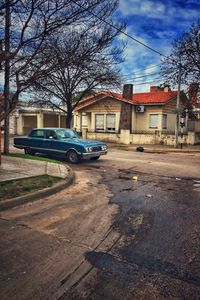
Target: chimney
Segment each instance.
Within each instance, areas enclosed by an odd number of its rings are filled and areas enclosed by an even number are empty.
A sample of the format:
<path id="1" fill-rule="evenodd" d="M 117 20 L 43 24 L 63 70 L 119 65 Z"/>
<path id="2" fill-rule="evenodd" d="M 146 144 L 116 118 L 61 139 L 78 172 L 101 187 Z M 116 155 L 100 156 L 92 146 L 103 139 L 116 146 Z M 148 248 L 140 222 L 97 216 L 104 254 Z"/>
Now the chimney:
<path id="1" fill-rule="evenodd" d="M 123 101 L 121 103 L 120 121 L 120 122 L 119 126 L 120 130 L 128 130 L 130 134 L 130 132 L 132 125 L 132 104 L 127 103 Z M 125 84 L 123 87 L 123 98 L 127 99 L 132 100 L 133 94 L 133 85 L 131 84 Z"/>
<path id="2" fill-rule="evenodd" d="M 130 99 L 132 99 L 133 93 L 133 84 L 125 84 L 123 87 L 123 98 Z"/>
<path id="3" fill-rule="evenodd" d="M 165 85 L 164 88 L 164 92 L 168 92 L 171 91 L 170 86 L 171 85 Z"/>
<path id="4" fill-rule="evenodd" d="M 157 86 L 151 86 L 150 88 L 150 92 L 158 92 L 159 91 L 159 87 Z"/>

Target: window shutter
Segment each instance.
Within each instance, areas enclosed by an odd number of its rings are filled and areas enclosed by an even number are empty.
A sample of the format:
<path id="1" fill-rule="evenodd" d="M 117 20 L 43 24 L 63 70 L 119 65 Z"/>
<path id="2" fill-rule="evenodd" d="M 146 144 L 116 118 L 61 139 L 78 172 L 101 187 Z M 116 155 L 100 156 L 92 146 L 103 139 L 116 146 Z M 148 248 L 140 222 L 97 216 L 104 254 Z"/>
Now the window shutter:
<path id="1" fill-rule="evenodd" d="M 104 115 L 100 114 L 96 114 L 95 119 L 95 123 L 96 131 L 104 131 Z"/>
<path id="2" fill-rule="evenodd" d="M 149 127 L 152 128 L 157 128 L 158 126 L 158 115 L 156 114 L 151 114 L 150 117 L 150 122 Z"/>
<path id="3" fill-rule="evenodd" d="M 108 114 L 106 117 L 106 130 L 111 131 L 115 131 L 115 114 Z"/>

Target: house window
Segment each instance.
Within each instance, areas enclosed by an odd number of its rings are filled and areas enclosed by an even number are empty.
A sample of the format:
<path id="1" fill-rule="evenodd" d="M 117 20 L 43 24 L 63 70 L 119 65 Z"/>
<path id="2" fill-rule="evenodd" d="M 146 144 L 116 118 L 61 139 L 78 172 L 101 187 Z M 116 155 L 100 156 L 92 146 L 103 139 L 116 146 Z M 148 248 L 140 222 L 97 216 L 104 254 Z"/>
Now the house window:
<path id="1" fill-rule="evenodd" d="M 88 125 L 88 119 L 87 115 L 83 114 L 82 115 L 82 125 L 83 127 L 87 127 Z"/>
<path id="2" fill-rule="evenodd" d="M 96 131 L 104 131 L 104 115 L 102 114 L 96 114 L 95 117 L 95 125 Z"/>
<path id="3" fill-rule="evenodd" d="M 106 131 L 115 132 L 115 114 L 107 114 L 106 117 Z"/>
<path id="4" fill-rule="evenodd" d="M 163 114 L 162 119 L 162 127 L 163 129 L 167 129 L 167 115 L 165 114 Z"/>
<path id="5" fill-rule="evenodd" d="M 158 114 L 150 114 L 149 119 L 149 128 L 158 128 Z"/>

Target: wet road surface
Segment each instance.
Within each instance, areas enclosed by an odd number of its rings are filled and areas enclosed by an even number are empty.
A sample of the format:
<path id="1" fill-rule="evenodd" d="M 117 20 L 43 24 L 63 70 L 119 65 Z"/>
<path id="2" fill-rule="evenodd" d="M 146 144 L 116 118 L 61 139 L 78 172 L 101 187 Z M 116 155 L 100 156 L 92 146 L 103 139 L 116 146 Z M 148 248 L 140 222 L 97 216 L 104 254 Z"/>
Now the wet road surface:
<path id="1" fill-rule="evenodd" d="M 200 178 L 199 161 L 200 155 L 182 154 L 155 154 L 133 153 L 122 151 L 112 151 L 108 156 L 96 162 L 85 162 L 73 167 L 76 171 L 76 183 L 68 189 L 44 200 L 1 213 L 0 224 L 1 244 L 0 249 L 2 270 L 1 274 L 0 295 L 2 299 L 103 299 L 107 300 L 136 299 L 200 299 L 200 220 L 199 216 L 200 208 L 200 189 L 197 182 Z"/>

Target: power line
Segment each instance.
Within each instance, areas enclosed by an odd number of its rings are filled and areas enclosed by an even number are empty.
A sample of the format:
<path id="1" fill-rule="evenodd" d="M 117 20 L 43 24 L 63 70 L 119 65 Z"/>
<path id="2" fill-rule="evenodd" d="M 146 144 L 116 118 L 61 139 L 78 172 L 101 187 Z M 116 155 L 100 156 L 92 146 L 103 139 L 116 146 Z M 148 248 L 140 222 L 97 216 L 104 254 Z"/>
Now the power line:
<path id="1" fill-rule="evenodd" d="M 143 71 L 156 68 L 157 67 L 161 65 L 159 64 L 146 68 L 143 68 L 138 71 L 138 72 L 129 73 L 122 75 L 125 76 L 136 75 L 140 75 L 142 71 Z"/>
<path id="2" fill-rule="evenodd" d="M 135 86 L 143 85 L 148 84 L 154 83 L 159 81 L 163 81 L 159 78 L 155 78 L 153 81 L 145 82 L 133 84 Z"/>
<path id="3" fill-rule="evenodd" d="M 149 73 L 142 76 L 134 77 L 133 76 L 132 80 L 139 79 L 145 77 L 156 75 L 160 74 L 157 72 L 155 73 Z M 122 77 L 124 77 L 123 74 Z M 127 77 L 126 75 L 125 77 Z M 131 78 L 130 77 L 130 79 L 131 79 Z"/>
<path id="4" fill-rule="evenodd" d="M 147 45 L 139 40 L 135 38 L 129 34 L 124 31 L 120 29 L 116 26 L 105 20 L 101 18 L 97 15 L 82 5 L 73 0 L 71 1 L 81 8 L 88 11 L 90 14 L 102 21 L 108 25 L 112 27 L 129 38 L 143 46 L 152 51 L 166 58 L 169 58 L 160 52 Z"/>

